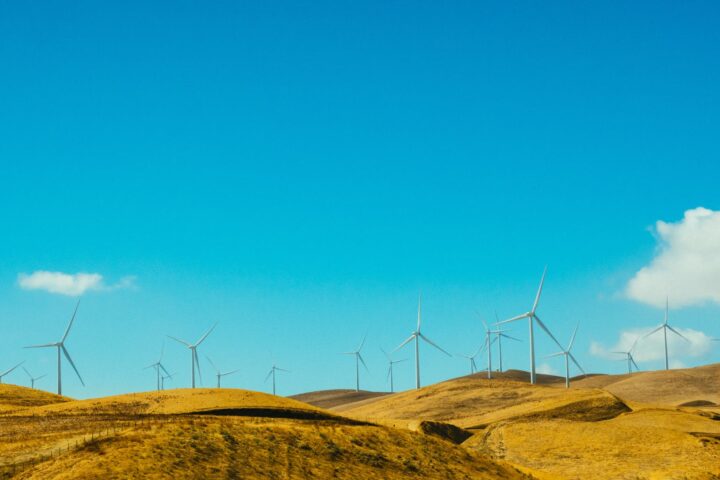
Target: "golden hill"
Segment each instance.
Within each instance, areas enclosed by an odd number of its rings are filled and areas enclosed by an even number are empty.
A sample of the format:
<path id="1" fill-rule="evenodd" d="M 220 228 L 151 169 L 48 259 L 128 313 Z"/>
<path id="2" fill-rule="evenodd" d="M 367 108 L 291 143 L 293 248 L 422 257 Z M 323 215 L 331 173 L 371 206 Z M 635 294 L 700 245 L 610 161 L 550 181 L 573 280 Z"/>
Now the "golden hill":
<path id="1" fill-rule="evenodd" d="M 685 403 L 702 401 L 720 404 L 720 364 L 712 364 L 704 366 L 686 369 L 651 371 L 620 375 L 600 375 L 578 380 L 572 384 L 574 388 L 602 388 L 627 401 L 638 402 L 649 404 L 680 405 Z"/>
<path id="2" fill-rule="evenodd" d="M 71 399 L 41 390 L 8 384 L 0 384 L 0 413 L 14 411 L 30 407 L 46 405 L 67 402 Z"/>
<path id="3" fill-rule="evenodd" d="M 411 390 L 356 404 L 342 405 L 331 410 L 356 418 L 377 421 L 398 421 L 399 425 L 406 421 L 429 420 L 448 422 L 463 428 L 480 428 L 491 423 L 520 417 L 598 420 L 613 417 L 630 409 L 612 394 L 599 389 L 562 389 L 549 386 L 533 385 L 520 381 L 504 378 L 496 378 L 489 380 L 481 373 L 443 382 L 416 390 Z"/>
<path id="4" fill-rule="evenodd" d="M 283 478 L 300 479 L 323 478 L 355 479 L 468 478 L 487 479 L 496 478 L 517 479 L 526 477 L 506 464 L 434 436 L 349 420 L 318 408 L 293 400 L 261 393 L 226 389 L 190 389 L 133 394 L 26 408 L 23 412 L 0 414 L 0 476 L 14 474 L 14 478 L 40 479 L 103 478 L 173 478 Z M 46 456 L 35 464 L 15 465 L 40 455 Z M 90 436 L 99 434 L 98 438 L 89 441 Z"/>

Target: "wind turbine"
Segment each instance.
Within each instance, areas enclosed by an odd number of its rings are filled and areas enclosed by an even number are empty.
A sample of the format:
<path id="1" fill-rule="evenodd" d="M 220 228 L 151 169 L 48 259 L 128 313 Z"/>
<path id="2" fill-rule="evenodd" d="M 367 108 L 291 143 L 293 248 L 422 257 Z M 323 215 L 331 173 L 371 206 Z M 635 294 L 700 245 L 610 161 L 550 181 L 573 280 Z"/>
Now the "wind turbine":
<path id="1" fill-rule="evenodd" d="M 364 345 L 366 339 L 366 335 L 365 335 L 356 350 L 348 352 L 344 352 L 341 354 L 348 355 L 352 355 L 355 357 L 356 371 L 356 391 L 358 392 L 360 391 L 359 384 L 359 366 L 360 362 L 368 372 L 368 369 L 361 355 L 361 350 Z"/>
<path id="2" fill-rule="evenodd" d="M 503 366 L 502 359 L 503 361 L 502 350 L 502 338 L 506 338 L 512 340 L 520 342 L 521 340 L 512 336 L 505 334 L 502 330 L 495 334 L 498 342 L 499 366 L 499 372 L 502 373 L 503 371 Z M 496 322 L 500 323 L 496 312 Z"/>
<path id="3" fill-rule="evenodd" d="M 45 374 L 44 374 L 38 377 L 33 377 L 27 369 L 24 368 L 26 367 L 22 367 L 22 368 L 29 377 L 31 381 L 31 388 L 35 389 L 34 385 L 35 381 L 36 381 L 45 377 L 47 375 Z"/>
<path id="4" fill-rule="evenodd" d="M 384 354 L 388 360 L 388 373 L 387 378 L 389 379 L 391 388 L 391 393 L 394 393 L 394 385 L 393 366 L 398 363 L 406 361 L 407 359 L 393 361 L 389 354 L 385 350 L 381 348 L 381 350 Z"/>
<path id="5" fill-rule="evenodd" d="M 274 363 L 271 369 L 265 379 L 266 382 L 272 375 L 272 381 L 273 395 L 276 395 L 276 371 L 289 372 L 290 371 L 277 367 Z"/>
<path id="6" fill-rule="evenodd" d="M 665 365 L 665 370 L 669 370 L 669 361 L 667 341 L 667 331 L 670 330 L 671 331 L 686 341 L 690 342 L 688 339 L 668 324 L 668 299 L 666 296 L 666 307 L 665 312 L 664 323 L 645 335 L 645 338 L 653 334 L 662 329 L 664 336 Z"/>
<path id="7" fill-rule="evenodd" d="M 572 354 L 571 351 L 576 335 L 579 325 L 578 323 L 575 328 L 571 337 L 570 342 L 567 348 L 561 351 L 551 355 L 547 356 L 547 358 L 559 356 L 564 356 L 565 362 L 565 385 L 568 389 L 570 384 L 569 367 L 569 360 L 573 360 L 572 361 L 585 376 L 585 372 Z"/>
<path id="8" fill-rule="evenodd" d="M 170 380 L 177 374 L 175 373 L 171 374 L 164 376 L 161 375 L 160 380 L 160 389 L 163 390 L 164 390 L 164 386 L 165 380 Z"/>
<path id="9" fill-rule="evenodd" d="M 168 337 L 184 345 L 191 350 L 191 370 L 192 388 L 195 388 L 195 369 L 197 365 L 198 375 L 200 379 L 200 383 L 202 380 L 199 362 L 197 355 L 197 348 L 208 336 L 214 329 L 218 325 L 215 323 L 205 334 L 201 336 L 199 340 L 193 344 L 187 342 L 174 337 L 168 335 Z"/>
<path id="10" fill-rule="evenodd" d="M 206 356 L 206 358 L 211 365 L 216 371 L 217 383 L 217 388 L 221 388 L 221 377 L 233 374 L 239 371 L 239 369 L 223 373 L 217 368 L 210 358 Z"/>
<path id="11" fill-rule="evenodd" d="M 67 338 L 76 316 L 80 301 L 79 299 L 78 301 L 72 317 L 60 341 L 59 342 L 30 346 L 24 348 L 38 348 L 57 347 L 58 383 L 58 390 L 57 388 L 58 395 L 62 395 L 61 358 L 61 351 L 75 372 L 82 385 L 85 386 L 81 377 L 64 344 Z"/>
<path id="12" fill-rule="evenodd" d="M 25 361 L 21 362 L 9 369 L 1 373 L 0 374 L 0 384 L 2 384 L 2 378 L 7 375 L 13 371 L 18 367 L 24 363 L 24 362 Z"/>
<path id="13" fill-rule="evenodd" d="M 626 356 L 627 365 L 628 369 L 628 374 L 632 373 L 633 364 L 638 372 L 640 370 L 634 359 L 632 353 L 635 348 L 638 341 L 641 337 L 637 337 L 628 351 L 617 351 L 612 353 L 623 355 Z"/>
<path id="14" fill-rule="evenodd" d="M 488 379 L 492 379 L 492 355 L 491 346 L 498 338 L 493 339 L 491 335 L 499 335 L 504 332 L 501 330 L 490 330 L 488 326 L 485 321 L 481 319 L 482 324 L 485 328 L 485 337 L 484 342 L 481 348 L 483 349 L 487 349 L 487 375 Z"/>
<path id="15" fill-rule="evenodd" d="M 157 362 L 147 366 L 145 369 L 154 368 L 156 372 L 156 387 L 158 391 L 160 390 L 161 378 L 161 374 L 160 370 L 164 371 L 166 375 L 169 375 L 168 371 L 164 367 L 161 362 L 163 357 L 164 351 L 164 343 L 161 349 L 161 354 Z"/>
<path id="16" fill-rule="evenodd" d="M 467 355 L 461 354 L 457 355 L 459 356 L 469 360 L 470 368 L 470 375 L 474 374 L 477 370 L 477 366 L 475 360 L 477 356 L 481 351 L 483 347 L 483 345 L 482 345 L 471 355 Z"/>
<path id="17" fill-rule="evenodd" d="M 536 313 L 546 274 L 547 270 L 547 267 L 545 267 L 537 293 L 531 310 L 525 313 L 498 323 L 495 325 L 500 325 L 520 320 L 527 318 L 529 326 L 530 361 L 530 378 L 531 384 L 536 384 L 535 354 L 534 347 L 534 338 L 533 321 L 536 321 L 539 326 L 546 332 L 559 348 L 563 349 L 562 345 L 557 340 L 537 315 Z"/>
<path id="18" fill-rule="evenodd" d="M 409 337 L 396 348 L 393 352 L 398 350 L 413 340 L 415 341 L 415 355 L 416 377 L 416 389 L 420 389 L 420 374 L 419 351 L 419 340 L 421 339 L 447 355 L 451 356 L 448 352 L 443 349 L 433 342 L 420 331 L 421 327 L 421 298 L 419 294 L 417 324 L 416 328 Z"/>

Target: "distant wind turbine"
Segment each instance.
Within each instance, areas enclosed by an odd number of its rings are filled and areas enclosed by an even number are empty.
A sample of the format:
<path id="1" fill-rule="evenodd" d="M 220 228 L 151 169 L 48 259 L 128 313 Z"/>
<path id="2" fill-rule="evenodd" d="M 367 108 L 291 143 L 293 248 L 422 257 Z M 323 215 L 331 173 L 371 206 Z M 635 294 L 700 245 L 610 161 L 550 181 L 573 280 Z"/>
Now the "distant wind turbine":
<path id="1" fill-rule="evenodd" d="M 158 361 L 152 364 L 145 367 L 145 369 L 154 368 L 156 373 L 156 387 L 158 391 L 160 390 L 161 378 L 161 370 L 165 372 L 166 375 L 169 375 L 168 371 L 165 368 L 162 363 L 162 360 L 164 352 L 164 343 L 161 349 L 161 353 Z"/>
<path id="2" fill-rule="evenodd" d="M 58 395 L 62 395 L 61 359 L 61 351 L 74 370 L 83 387 L 85 385 L 65 346 L 65 342 L 67 338 L 76 316 L 80 301 L 78 300 L 72 317 L 60 341 L 58 342 L 46 344 L 29 346 L 24 348 L 38 348 L 57 347 L 57 356 L 58 386 L 57 391 Z"/>
<path id="3" fill-rule="evenodd" d="M 393 366 L 398 363 L 402 363 L 408 359 L 392 360 L 391 356 L 381 348 L 382 351 L 386 357 L 388 361 L 388 371 L 387 378 L 390 381 L 391 393 L 394 393 L 394 379 Z"/>
<path id="4" fill-rule="evenodd" d="M 632 373 L 633 364 L 638 372 L 640 370 L 634 359 L 632 352 L 633 352 L 640 338 L 641 337 L 637 337 L 628 351 L 616 351 L 612 353 L 623 355 L 626 356 L 627 365 L 628 369 L 628 374 Z"/>
<path id="5" fill-rule="evenodd" d="M 458 354 L 458 356 L 459 356 L 468 360 L 469 360 L 470 372 L 471 375 L 475 373 L 477 370 L 477 366 L 475 360 L 475 359 L 481 352 L 483 348 L 482 344 L 472 355 Z"/>
<path id="6" fill-rule="evenodd" d="M 48 375 L 44 374 L 38 377 L 33 377 L 28 370 L 24 367 L 22 367 L 22 368 L 28 376 L 30 378 L 31 384 L 31 388 L 35 388 L 34 386 L 35 382 L 47 376 Z"/>
<path id="7" fill-rule="evenodd" d="M 533 319 L 546 332 L 559 348 L 563 349 L 563 347 L 557 340 L 537 315 L 536 312 L 541 294 L 547 270 L 546 266 L 531 310 L 525 313 L 496 324 L 500 325 L 520 320 L 527 318 L 529 323 L 530 366 L 530 378 L 531 384 L 536 384 L 536 379 L 535 353 L 534 346 L 534 340 Z"/>
<path id="8" fill-rule="evenodd" d="M 206 356 L 206 358 L 211 365 L 216 371 L 217 384 L 217 388 L 221 388 L 221 377 L 230 375 L 235 373 L 239 371 L 239 369 L 227 372 L 221 372 L 215 365 L 210 358 Z"/>
<path id="9" fill-rule="evenodd" d="M 356 366 L 355 371 L 356 375 L 356 391 L 359 392 L 360 390 L 359 375 L 359 365 L 361 362 L 367 372 L 368 370 L 367 366 L 365 363 L 363 357 L 362 359 L 361 351 L 364 345 L 366 339 L 365 335 L 358 347 L 354 350 L 349 352 L 344 352 L 341 354 L 348 355 L 353 355 L 355 358 L 355 362 Z"/>
<path id="10" fill-rule="evenodd" d="M 669 304 L 667 296 L 666 299 L 666 304 L 665 315 L 663 324 L 662 324 L 644 336 L 647 337 L 663 329 L 664 339 L 665 365 L 665 370 L 669 370 L 669 358 L 668 354 L 667 333 L 668 329 L 689 343 L 691 342 L 676 330 L 668 324 L 668 316 Z"/>
<path id="11" fill-rule="evenodd" d="M 195 388 L 195 369 L 197 366 L 198 375 L 200 379 L 200 383 L 202 380 L 199 362 L 197 354 L 197 348 L 208 336 L 214 329 L 218 325 L 215 323 L 205 334 L 201 336 L 199 340 L 193 344 L 191 344 L 185 341 L 168 335 L 168 337 L 186 346 L 191 352 L 191 380 L 192 388 Z"/>
<path id="12" fill-rule="evenodd" d="M 492 378 L 492 345 L 495 341 L 499 340 L 499 335 L 503 334 L 503 330 L 490 330 L 490 329 L 485 321 L 481 319 L 481 321 L 485 329 L 485 337 L 484 342 L 481 349 L 487 349 L 487 378 L 490 379 Z M 498 337 L 492 339 L 493 335 L 497 335 Z"/>
<path id="13" fill-rule="evenodd" d="M 9 369 L 1 373 L 0 374 L 0 384 L 4 383 L 2 381 L 3 377 L 4 377 L 13 371 L 24 363 L 24 362 L 25 361 L 21 362 Z"/>
<path id="14" fill-rule="evenodd" d="M 273 395 L 276 395 L 276 372 L 279 371 L 285 372 L 289 373 L 289 371 L 276 366 L 274 363 L 273 365 L 266 377 L 265 380 L 266 382 L 271 376 L 272 378 L 272 389 Z"/>
<path id="15" fill-rule="evenodd" d="M 572 360 L 573 362 L 582 373 L 585 374 L 585 372 L 572 354 L 571 351 L 576 335 L 579 325 L 578 323 L 575 328 L 571 337 L 568 347 L 559 352 L 548 356 L 548 358 L 553 357 L 560 356 L 564 356 L 565 364 L 565 385 L 568 389 L 570 384 L 569 365 L 569 360 Z"/>
<path id="16" fill-rule="evenodd" d="M 502 343 L 502 338 L 505 338 L 516 341 L 521 342 L 521 340 L 512 336 L 508 335 L 504 333 L 505 331 L 500 330 L 496 335 L 498 345 L 499 365 L 499 372 L 502 373 L 503 371 L 503 366 Z M 499 319 L 497 313 L 495 315 L 497 323 L 499 323 Z"/>
<path id="17" fill-rule="evenodd" d="M 161 375 L 160 380 L 160 389 L 163 390 L 164 390 L 164 386 L 165 380 L 170 380 L 177 374 L 175 373 L 171 374 L 164 376 Z"/>
<path id="18" fill-rule="evenodd" d="M 419 349 L 419 340 L 421 339 L 442 352 L 449 356 L 452 356 L 446 351 L 433 342 L 421 332 L 421 298 L 419 295 L 418 306 L 417 324 L 416 328 L 407 339 L 398 346 L 393 352 L 397 351 L 410 342 L 414 340 L 415 342 L 416 389 L 420 389 L 420 372 Z"/>

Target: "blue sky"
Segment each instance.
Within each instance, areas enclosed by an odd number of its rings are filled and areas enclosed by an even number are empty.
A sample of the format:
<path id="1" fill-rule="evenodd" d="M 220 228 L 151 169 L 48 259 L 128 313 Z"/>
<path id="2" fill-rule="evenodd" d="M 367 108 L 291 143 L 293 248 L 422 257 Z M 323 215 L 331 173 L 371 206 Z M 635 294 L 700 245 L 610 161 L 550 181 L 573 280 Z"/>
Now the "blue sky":
<path id="1" fill-rule="evenodd" d="M 695 253 L 693 238 L 713 238 L 720 164 L 717 130 L 720 119 L 719 7 L 712 2 L 507 3 L 367 2 L 129 2 L 113 5 L 77 1 L 3 5 L 0 9 L 0 206 L 2 261 L 0 265 L 0 370 L 23 360 L 34 374 L 50 373 L 39 385 L 54 390 L 54 353 L 21 349 L 25 345 L 53 341 L 62 334 L 77 297 L 22 288 L 19 275 L 41 271 L 100 274 L 106 287 L 86 291 L 68 347 L 88 385 L 83 389 L 65 366 L 65 393 L 85 397 L 153 388 L 154 378 L 141 368 L 155 361 L 167 333 L 192 341 L 216 321 L 219 325 L 200 350 L 206 384 L 211 384 L 207 354 L 223 369 L 242 368 L 226 385 L 261 390 L 270 388 L 263 380 L 273 361 L 293 372 L 278 379 L 279 394 L 354 386 L 352 358 L 337 354 L 355 347 L 367 330 L 366 359 L 371 370 L 360 379 L 364 389 L 387 389 L 381 346 L 392 350 L 414 327 L 418 290 L 424 295 L 424 333 L 454 354 L 474 351 L 483 333 L 475 311 L 487 318 L 512 316 L 529 309 L 544 265 L 550 268 L 539 314 L 563 342 L 580 321 L 576 355 L 588 371 L 620 372 L 624 366 L 602 354 L 621 340 L 621 331 L 651 327 L 663 319 L 649 288 L 664 297 L 653 284 L 633 297 L 627 287 L 642 267 L 684 264 L 685 252 L 702 265 L 714 265 L 720 251 L 712 246 Z M 682 269 L 683 285 L 710 285 L 709 291 L 670 311 L 676 326 L 719 338 L 720 268 L 708 272 Z M 466 362 L 423 348 L 424 384 L 466 373 Z M 661 220 L 683 228 L 685 212 L 699 207 L 710 209 L 699 235 L 663 238 L 655 226 Z M 189 352 L 167 340 L 164 361 L 182 387 L 189 383 Z M 527 369 L 527 327 L 519 324 L 512 331 L 525 342 L 506 347 L 505 365 Z M 687 366 L 720 361 L 720 351 L 705 346 L 676 359 Z M 395 379 L 399 388 L 412 387 L 413 373 L 408 362 L 399 366 Z M 539 334 L 539 355 L 557 350 Z M 23 384 L 25 374 L 14 372 L 4 380 Z M 648 357 L 642 368 L 659 368 L 662 361 Z M 682 278 L 668 266 L 661 278 Z M 132 288 L 111 288 L 131 276 Z M 561 361 L 539 359 L 558 372 Z"/>

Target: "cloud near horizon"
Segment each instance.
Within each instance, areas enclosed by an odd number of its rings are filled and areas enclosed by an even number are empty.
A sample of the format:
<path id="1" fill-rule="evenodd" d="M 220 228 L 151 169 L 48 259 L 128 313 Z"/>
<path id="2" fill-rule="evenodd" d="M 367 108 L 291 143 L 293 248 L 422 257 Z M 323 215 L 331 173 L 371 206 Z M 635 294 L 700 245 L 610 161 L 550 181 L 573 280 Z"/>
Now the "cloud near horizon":
<path id="1" fill-rule="evenodd" d="M 592 341 L 590 347 L 590 353 L 597 357 L 612 360 L 624 360 L 624 356 L 612 352 L 622 352 L 630 350 L 634 342 L 639 339 L 633 352 L 633 356 L 637 363 L 644 362 L 664 360 L 664 338 L 661 330 L 648 337 L 644 337 L 658 326 L 650 327 L 631 329 L 622 331 L 618 340 L 613 347 L 607 348 L 598 342 Z M 703 332 L 688 328 L 679 328 L 671 323 L 669 324 L 689 340 L 684 340 L 673 333 L 668 331 L 668 354 L 672 368 L 679 368 L 684 365 L 680 357 L 701 357 L 711 351 L 713 339 Z"/>
<path id="2" fill-rule="evenodd" d="M 675 308 L 712 302 L 720 303 L 720 212 L 699 207 L 685 212 L 683 219 L 675 223 L 657 222 L 655 228 L 659 244 L 656 255 L 648 265 L 640 269 L 627 284 L 625 293 L 631 299 L 657 307 L 664 307 L 666 294 L 669 298 L 670 307 Z"/>
<path id="3" fill-rule="evenodd" d="M 18 274 L 18 283 L 20 287 L 26 290 L 43 290 L 51 293 L 69 296 L 80 296 L 89 291 L 108 291 L 135 287 L 135 277 L 131 276 L 127 276 L 120 279 L 117 283 L 110 285 L 105 284 L 103 276 L 97 273 L 89 273 L 81 272 L 73 274 L 58 272 L 44 271 L 40 270 L 29 274 L 22 273 Z"/>

